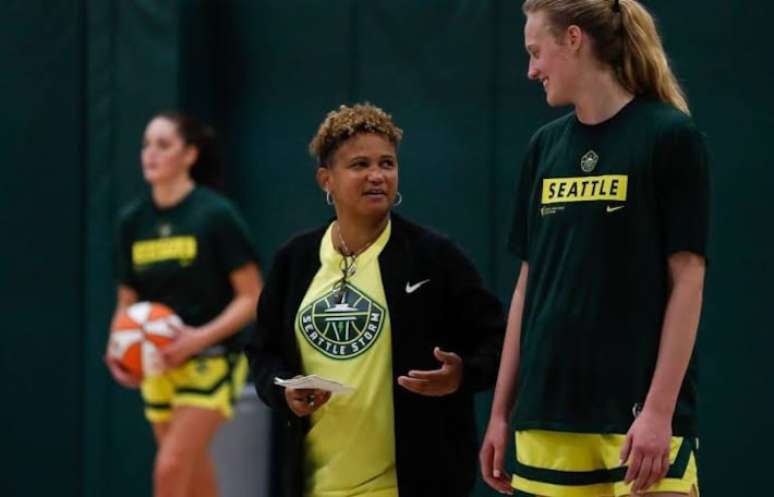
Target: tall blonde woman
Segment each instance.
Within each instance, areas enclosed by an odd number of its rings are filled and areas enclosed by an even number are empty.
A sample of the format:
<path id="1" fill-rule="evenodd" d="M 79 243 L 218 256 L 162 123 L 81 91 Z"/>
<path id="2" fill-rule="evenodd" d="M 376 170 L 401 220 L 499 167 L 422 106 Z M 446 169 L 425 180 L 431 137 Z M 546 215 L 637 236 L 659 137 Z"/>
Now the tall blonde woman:
<path id="1" fill-rule="evenodd" d="M 692 121 L 684 96 L 670 69 L 651 15 L 636 0 L 528 0 L 522 5 L 527 18 L 524 33 L 529 60 L 528 77 L 543 86 L 549 106 L 572 105 L 573 112 L 540 128 L 530 142 L 517 190 L 510 248 L 522 262 L 511 304 L 505 342 L 488 429 L 480 455 L 483 477 L 495 490 L 550 497 L 675 496 L 697 493 L 696 372 L 692 356 L 701 310 L 708 223 L 708 174 L 704 141 Z M 517 469 L 512 477 L 504 472 L 505 448 L 514 415 Z"/>

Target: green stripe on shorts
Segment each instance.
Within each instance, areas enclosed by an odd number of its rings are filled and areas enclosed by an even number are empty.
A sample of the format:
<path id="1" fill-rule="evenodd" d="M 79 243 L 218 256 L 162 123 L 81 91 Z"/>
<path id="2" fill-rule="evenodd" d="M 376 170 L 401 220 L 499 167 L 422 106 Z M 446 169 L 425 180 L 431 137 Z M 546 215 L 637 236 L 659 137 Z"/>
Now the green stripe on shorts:
<path id="1" fill-rule="evenodd" d="M 626 466 L 610 469 L 603 469 L 587 471 L 565 471 L 528 466 L 516 461 L 514 474 L 531 481 L 568 486 L 580 486 L 619 482 L 624 480 L 627 470 Z M 687 468 L 693 448 L 693 440 L 686 436 L 683 440 L 674 462 L 667 473 L 666 478 L 682 478 Z"/>

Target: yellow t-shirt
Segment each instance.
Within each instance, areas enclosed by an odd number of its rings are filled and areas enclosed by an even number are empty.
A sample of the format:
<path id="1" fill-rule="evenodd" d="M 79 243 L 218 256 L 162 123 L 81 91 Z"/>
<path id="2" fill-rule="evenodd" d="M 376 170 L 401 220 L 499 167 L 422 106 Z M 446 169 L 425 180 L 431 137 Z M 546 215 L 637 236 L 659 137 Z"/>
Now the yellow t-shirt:
<path id="1" fill-rule="evenodd" d="M 310 285 L 297 313 L 296 334 L 305 374 L 315 374 L 353 386 L 356 390 L 350 394 L 336 394 L 311 416 L 311 428 L 305 439 L 305 497 L 397 497 L 392 381 L 391 326 L 381 276 L 378 257 L 389 239 L 391 228 L 389 224 L 375 242 L 356 258 L 354 273 L 348 279 L 344 302 L 337 302 L 335 286 L 342 278 L 343 257 L 333 246 L 331 223 L 322 240 L 320 250 L 321 266 Z"/>

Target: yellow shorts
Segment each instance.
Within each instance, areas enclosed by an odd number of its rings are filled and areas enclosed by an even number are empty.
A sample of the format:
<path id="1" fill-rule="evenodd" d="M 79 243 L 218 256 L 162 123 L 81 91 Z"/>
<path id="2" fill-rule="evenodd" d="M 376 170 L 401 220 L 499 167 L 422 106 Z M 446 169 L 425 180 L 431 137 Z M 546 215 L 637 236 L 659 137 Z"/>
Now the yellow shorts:
<path id="1" fill-rule="evenodd" d="M 631 494 L 630 485 L 623 483 L 627 467 L 620 466 L 620 453 L 626 436 L 614 434 L 586 434 L 536 430 L 516 431 L 516 466 L 511 485 L 518 491 L 517 495 L 533 495 L 545 497 L 619 497 Z M 645 494 L 656 492 L 672 492 L 698 496 L 697 466 L 695 457 L 696 443 L 693 438 L 673 437 L 671 442 L 670 469 L 665 478 L 647 490 Z"/>
<path id="2" fill-rule="evenodd" d="M 173 408 L 180 406 L 196 407 L 219 411 L 227 420 L 233 416 L 233 404 L 237 400 L 244 385 L 248 370 L 246 357 L 242 354 L 233 353 L 211 357 L 197 357 L 189 360 L 179 367 L 161 375 L 145 378 L 142 383 L 141 390 L 145 406 L 145 417 L 152 423 L 165 422 L 171 419 Z"/>

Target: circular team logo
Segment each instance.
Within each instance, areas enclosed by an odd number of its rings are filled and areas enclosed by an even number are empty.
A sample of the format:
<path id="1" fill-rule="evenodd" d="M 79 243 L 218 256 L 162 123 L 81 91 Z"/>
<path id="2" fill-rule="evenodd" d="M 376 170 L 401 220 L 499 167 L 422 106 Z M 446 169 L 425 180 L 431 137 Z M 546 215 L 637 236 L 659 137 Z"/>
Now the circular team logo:
<path id="1" fill-rule="evenodd" d="M 580 161 L 580 165 L 583 172 L 589 173 L 594 170 L 598 162 L 599 158 L 598 154 L 595 151 L 591 150 L 582 156 Z"/>
<path id="2" fill-rule="evenodd" d="M 383 328 L 385 311 L 382 307 L 356 288 L 347 283 L 344 302 L 338 302 L 333 291 L 315 301 L 299 313 L 299 325 L 301 332 L 311 346 L 328 357 L 341 360 L 354 358 L 367 350 L 375 343 Z"/>

